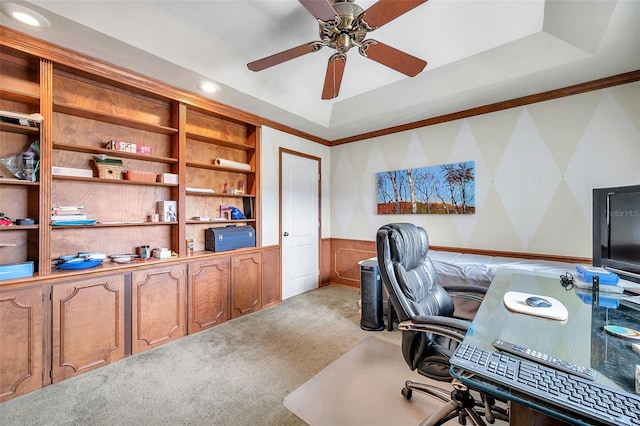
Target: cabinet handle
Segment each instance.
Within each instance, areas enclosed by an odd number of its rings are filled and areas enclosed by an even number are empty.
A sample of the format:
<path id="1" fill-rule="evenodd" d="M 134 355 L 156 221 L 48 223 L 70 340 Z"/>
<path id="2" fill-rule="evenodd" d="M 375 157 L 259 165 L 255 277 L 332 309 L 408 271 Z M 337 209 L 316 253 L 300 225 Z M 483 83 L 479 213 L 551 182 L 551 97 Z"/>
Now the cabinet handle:
<path id="1" fill-rule="evenodd" d="M 286 237 L 289 236 L 289 233 L 285 231 L 283 235 Z"/>

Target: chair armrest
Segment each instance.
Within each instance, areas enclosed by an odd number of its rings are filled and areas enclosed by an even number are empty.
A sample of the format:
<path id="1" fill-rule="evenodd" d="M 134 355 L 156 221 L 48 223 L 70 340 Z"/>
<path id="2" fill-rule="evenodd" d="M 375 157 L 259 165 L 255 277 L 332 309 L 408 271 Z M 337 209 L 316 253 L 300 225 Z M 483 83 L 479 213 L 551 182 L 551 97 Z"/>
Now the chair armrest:
<path id="1" fill-rule="evenodd" d="M 481 286 L 469 285 L 451 285 L 442 287 L 448 292 L 451 297 L 472 300 L 481 303 L 487 291 L 487 288 Z"/>
<path id="2" fill-rule="evenodd" d="M 412 319 L 401 322 L 398 327 L 401 331 L 415 331 L 427 333 L 431 333 L 449 338 L 458 342 L 462 342 L 471 323 L 468 321 L 454 318 L 439 316 L 417 316 Z"/>
<path id="3" fill-rule="evenodd" d="M 486 294 L 488 289 L 486 287 L 474 285 L 444 285 L 442 286 L 446 291 L 464 292 L 477 293 L 482 294 Z"/>

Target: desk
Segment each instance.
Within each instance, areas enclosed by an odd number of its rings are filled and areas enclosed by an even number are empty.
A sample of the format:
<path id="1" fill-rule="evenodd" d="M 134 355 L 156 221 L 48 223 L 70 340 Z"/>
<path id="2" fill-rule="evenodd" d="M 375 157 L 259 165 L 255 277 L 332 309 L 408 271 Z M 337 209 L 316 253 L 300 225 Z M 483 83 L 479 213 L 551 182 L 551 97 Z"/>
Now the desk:
<path id="1" fill-rule="evenodd" d="M 605 325 L 614 324 L 638 329 L 640 324 L 640 307 L 622 303 L 616 297 L 608 297 L 601 291 L 598 306 L 593 306 L 591 292 L 582 290 L 566 290 L 562 287 L 558 276 L 510 269 L 500 269 L 494 278 L 463 342 L 486 350 L 495 351 L 491 343 L 497 338 L 542 352 L 557 358 L 596 369 L 596 382 L 634 394 L 634 381 L 635 365 L 640 363 L 640 356 L 631 350 L 631 341 L 609 335 L 601 328 Z M 523 405 L 571 424 L 590 424 L 586 420 L 577 419 L 575 414 L 544 402 L 533 399 L 474 375 L 459 368 L 452 366 L 452 375 L 473 389 L 481 390 L 509 400 L 516 405 Z M 515 291 L 552 297 L 562 302 L 567 308 L 570 317 L 564 322 L 511 312 L 503 305 L 503 295 L 508 291 Z"/>

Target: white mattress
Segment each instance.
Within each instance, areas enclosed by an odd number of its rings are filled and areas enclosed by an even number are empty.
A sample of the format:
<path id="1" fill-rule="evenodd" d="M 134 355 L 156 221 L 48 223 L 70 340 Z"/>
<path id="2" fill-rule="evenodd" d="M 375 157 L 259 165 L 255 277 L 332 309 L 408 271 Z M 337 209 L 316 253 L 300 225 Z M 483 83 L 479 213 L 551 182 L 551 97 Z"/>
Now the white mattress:
<path id="1" fill-rule="evenodd" d="M 443 285 L 451 285 L 472 284 L 488 287 L 499 268 L 513 268 L 559 276 L 567 272 L 574 273 L 576 264 L 561 262 L 503 257 L 430 250 L 428 254 L 432 261 L 438 275 L 439 283 Z"/>

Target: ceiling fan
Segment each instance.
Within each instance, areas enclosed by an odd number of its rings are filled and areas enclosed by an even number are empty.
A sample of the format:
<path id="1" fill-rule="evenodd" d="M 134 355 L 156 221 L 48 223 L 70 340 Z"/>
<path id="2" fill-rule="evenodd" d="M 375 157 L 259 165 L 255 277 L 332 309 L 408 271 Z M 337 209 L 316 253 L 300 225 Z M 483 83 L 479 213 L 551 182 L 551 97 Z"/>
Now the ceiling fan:
<path id="1" fill-rule="evenodd" d="M 352 0 L 298 0 L 318 20 L 319 26 L 320 40 L 310 42 L 252 62 L 247 65 L 250 70 L 259 71 L 309 53 L 315 52 L 326 46 L 337 51 L 329 58 L 322 95 L 322 99 L 331 99 L 338 96 L 347 57 L 346 52 L 353 47 L 357 47 L 360 54 L 379 63 L 412 77 L 420 73 L 427 64 L 427 62 L 375 40 L 365 38 L 367 34 L 427 1 L 428 0 L 379 0 L 365 11 Z"/>

